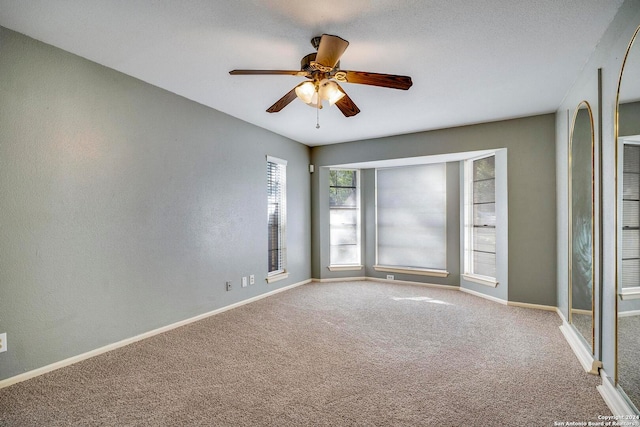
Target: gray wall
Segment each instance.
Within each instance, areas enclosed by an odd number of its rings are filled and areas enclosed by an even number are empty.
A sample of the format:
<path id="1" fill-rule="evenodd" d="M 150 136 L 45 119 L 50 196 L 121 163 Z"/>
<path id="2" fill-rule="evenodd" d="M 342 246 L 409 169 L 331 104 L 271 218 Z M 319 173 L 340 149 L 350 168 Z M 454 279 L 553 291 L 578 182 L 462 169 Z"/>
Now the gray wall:
<path id="1" fill-rule="evenodd" d="M 9 30 L 0 28 L 0 327 L 0 332 L 8 332 L 8 351 L 0 355 L 0 380 L 306 279 L 311 277 L 309 148 L 305 146 Z M 266 154 L 288 159 L 288 279 L 267 286 L 266 173 Z M 256 285 L 240 288 L 240 278 L 255 273 Z M 225 280 L 233 280 L 234 289 L 227 293 L 224 288 Z"/>
<path id="2" fill-rule="evenodd" d="M 311 149 L 311 162 L 318 167 L 340 164 L 492 149 L 507 148 L 508 153 L 509 277 L 508 300 L 556 306 L 556 233 L 554 128 L 555 116 L 551 114 L 532 117 L 391 137 L 316 147 Z M 325 215 L 321 209 L 326 193 L 321 186 L 319 174 L 312 174 L 312 214 L 313 222 L 312 273 L 315 278 L 328 277 L 326 267 L 328 245 L 322 243 L 328 234 L 328 226 L 321 220 L 315 220 Z M 406 276 L 409 280 L 433 283 L 435 278 L 423 276 Z M 385 278 L 386 274 L 367 270 L 368 275 Z M 368 246 L 373 236 L 368 229 L 365 236 Z M 367 267 L 370 267 L 373 255 L 367 254 Z M 369 223 L 370 210 L 366 209 L 364 214 Z M 455 255 L 459 270 L 459 248 Z M 454 223 L 459 225 L 459 213 Z M 371 185 L 364 177 L 364 185 Z M 455 244 L 459 246 L 459 235 Z"/>
<path id="3" fill-rule="evenodd" d="M 640 0 L 626 0 L 620 9 L 583 70 L 576 78 L 574 85 L 566 95 L 557 112 L 556 129 L 557 212 L 558 222 L 557 249 L 557 284 L 558 306 L 564 315 L 567 316 L 568 294 L 568 173 L 567 160 L 569 120 L 574 110 L 582 100 L 587 100 L 594 110 L 594 119 L 596 123 L 595 135 L 602 134 L 601 145 L 602 176 L 597 178 L 597 186 L 602 181 L 603 190 L 597 201 L 602 199 L 603 211 L 598 220 L 596 229 L 602 228 L 602 251 L 597 252 L 602 261 L 597 266 L 597 279 L 602 273 L 602 280 L 595 284 L 601 286 L 601 293 L 596 292 L 598 299 L 596 307 L 602 306 L 602 311 L 596 310 L 596 356 L 602 361 L 606 375 L 613 376 L 615 368 L 615 308 L 616 298 L 615 267 L 615 238 L 616 234 L 615 215 L 615 138 L 614 133 L 616 92 L 621 64 L 628 44 L 635 30 L 640 23 Z M 597 71 L 602 68 L 602 104 L 599 106 Z M 597 113 L 601 107 L 602 114 Z"/>

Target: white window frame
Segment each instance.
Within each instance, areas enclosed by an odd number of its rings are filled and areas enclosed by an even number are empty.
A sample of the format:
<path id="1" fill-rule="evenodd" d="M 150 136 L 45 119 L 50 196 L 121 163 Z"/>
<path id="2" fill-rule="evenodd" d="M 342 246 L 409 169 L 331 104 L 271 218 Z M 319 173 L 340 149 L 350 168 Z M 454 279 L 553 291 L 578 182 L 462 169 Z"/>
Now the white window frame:
<path id="1" fill-rule="evenodd" d="M 337 263 L 331 262 L 331 223 L 329 223 L 329 254 L 330 264 L 327 268 L 331 271 L 356 271 L 362 269 L 362 250 L 361 229 L 362 225 L 361 192 L 361 172 L 359 169 L 351 168 L 329 168 L 329 178 L 331 171 L 351 171 L 355 172 L 356 186 L 356 205 L 355 209 L 356 213 L 356 233 L 357 244 L 356 242 L 358 260 L 354 263 Z M 329 213 L 333 209 L 330 204 L 329 209 Z M 331 183 L 329 180 L 329 190 L 331 190 Z"/>
<path id="2" fill-rule="evenodd" d="M 446 268 L 442 269 L 436 268 L 429 268 L 395 265 L 381 265 L 379 262 L 379 223 L 378 218 L 379 214 L 378 195 L 378 170 L 390 168 L 376 168 L 375 173 L 375 253 L 376 263 L 373 267 L 375 271 L 427 276 L 438 277 L 447 277 L 449 273 Z M 447 229 L 448 225 L 446 221 L 447 215 L 447 178 L 447 168 L 446 163 L 441 163 L 444 165 L 445 183 L 445 222 L 444 231 L 445 239 L 443 243 L 445 255 L 447 252 L 446 248 L 447 238 Z M 427 165 L 428 163 L 423 164 L 417 164 L 405 166 L 393 167 L 394 168 L 407 168 Z M 445 265 L 447 261 L 445 256 Z"/>
<path id="3" fill-rule="evenodd" d="M 619 294 L 621 299 L 624 300 L 640 299 L 640 286 L 622 287 L 622 265 L 623 243 L 622 228 L 623 230 L 623 207 L 622 203 L 624 179 L 624 149 L 625 145 L 640 146 L 639 136 L 634 137 L 621 137 L 618 141 L 618 176 L 622 178 L 618 180 L 618 188 L 619 200 L 616 202 L 619 203 L 618 216 L 618 257 L 618 275 L 620 284 L 619 287 Z"/>
<path id="4" fill-rule="evenodd" d="M 498 205 L 497 176 L 496 172 L 497 168 L 497 162 L 496 153 L 489 154 L 464 160 L 464 172 L 463 177 L 464 181 L 464 185 L 463 189 L 464 193 L 464 236 L 463 279 L 467 281 L 492 287 L 496 287 L 498 284 L 497 278 L 474 273 L 473 260 L 474 248 L 473 241 L 473 232 L 474 228 L 473 217 L 473 209 L 474 205 L 473 198 L 473 186 L 474 182 L 473 177 L 473 162 L 491 157 L 494 157 L 495 208 L 497 216 Z M 496 242 L 496 276 L 498 271 L 497 265 L 498 255 L 498 248 L 499 224 L 496 220 L 495 230 Z"/>
<path id="5" fill-rule="evenodd" d="M 268 256 L 267 282 L 270 283 L 287 278 L 288 274 L 286 267 L 286 210 L 286 195 L 287 191 L 286 174 L 286 169 L 287 161 L 282 159 L 270 156 L 266 156 L 267 164 L 267 245 Z M 278 268 L 272 271 L 268 271 L 270 267 L 270 252 L 272 249 L 270 246 L 270 229 L 272 225 L 270 211 L 270 204 L 278 203 L 279 216 L 278 214 L 277 234 Z M 279 199 L 275 201 L 271 200 L 271 196 L 268 191 L 271 186 L 271 175 L 270 171 L 271 167 L 270 163 L 276 165 L 280 169 L 279 174 L 279 182 L 280 190 L 278 193 Z"/>

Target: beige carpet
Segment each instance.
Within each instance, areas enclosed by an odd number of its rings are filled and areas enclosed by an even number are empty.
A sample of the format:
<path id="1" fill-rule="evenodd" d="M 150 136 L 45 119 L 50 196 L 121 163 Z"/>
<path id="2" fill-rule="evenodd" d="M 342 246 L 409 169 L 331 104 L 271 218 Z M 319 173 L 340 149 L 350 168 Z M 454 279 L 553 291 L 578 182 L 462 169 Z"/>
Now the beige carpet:
<path id="1" fill-rule="evenodd" d="M 363 282 L 306 285 L 105 354 L 16 385 L 0 390 L 0 426 L 179 426 L 183 425 L 232 426 L 255 425 L 294 426 L 314 425 L 419 426 L 553 426 L 555 421 L 597 421 L 598 414 L 610 414 L 595 388 L 600 378 L 586 374 L 562 337 L 559 317 L 553 312 L 507 307 L 459 292 L 404 285 Z"/>

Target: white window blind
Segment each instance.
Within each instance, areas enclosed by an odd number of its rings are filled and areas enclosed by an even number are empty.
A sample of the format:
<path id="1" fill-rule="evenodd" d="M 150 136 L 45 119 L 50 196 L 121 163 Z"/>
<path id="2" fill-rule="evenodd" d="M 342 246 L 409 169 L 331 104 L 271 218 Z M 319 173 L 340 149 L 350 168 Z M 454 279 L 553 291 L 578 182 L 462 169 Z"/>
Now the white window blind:
<path id="1" fill-rule="evenodd" d="M 639 210 L 640 206 L 640 146 L 636 145 L 629 145 L 625 144 L 623 155 L 623 180 L 622 215 L 622 287 L 635 287 L 640 286 L 640 214 Z"/>
<path id="2" fill-rule="evenodd" d="M 361 261 L 360 236 L 360 208 L 359 185 L 359 170 L 347 170 L 331 169 L 329 173 L 330 183 L 329 187 L 330 213 L 330 265 L 359 265 Z"/>
<path id="3" fill-rule="evenodd" d="M 268 215 L 268 273 L 271 275 L 285 272 L 286 268 L 286 204 L 286 161 L 268 156 L 267 157 L 267 193 Z"/>
<path id="4" fill-rule="evenodd" d="M 471 170 L 467 172 L 467 177 L 470 181 L 469 189 L 471 193 L 469 207 L 470 226 L 466 230 L 471 233 L 468 240 L 470 255 L 467 268 L 469 273 L 495 278 L 496 274 L 496 212 L 495 189 L 495 155 L 471 161 Z"/>
<path id="5" fill-rule="evenodd" d="M 420 268 L 446 270 L 446 163 L 405 167 L 382 169 L 376 170 L 376 209 L 377 231 L 377 264 L 383 266 Z"/>

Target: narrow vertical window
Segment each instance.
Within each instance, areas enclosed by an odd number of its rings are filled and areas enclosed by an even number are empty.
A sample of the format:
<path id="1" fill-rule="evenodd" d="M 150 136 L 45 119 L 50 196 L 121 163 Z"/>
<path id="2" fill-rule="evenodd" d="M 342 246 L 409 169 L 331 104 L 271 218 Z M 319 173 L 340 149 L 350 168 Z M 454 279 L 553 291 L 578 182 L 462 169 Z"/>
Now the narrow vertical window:
<path id="1" fill-rule="evenodd" d="M 623 154 L 623 180 L 622 213 L 622 288 L 640 286 L 640 145 L 635 145 L 625 144 Z"/>
<path id="2" fill-rule="evenodd" d="M 286 166 L 287 161 L 267 156 L 267 194 L 268 216 L 268 275 L 271 276 L 286 273 Z"/>
<path id="3" fill-rule="evenodd" d="M 330 179 L 329 191 L 330 221 L 330 266 L 360 265 L 361 261 L 360 230 L 360 207 L 359 184 L 359 170 L 347 170 L 331 169 L 329 173 Z"/>
<path id="4" fill-rule="evenodd" d="M 467 183 L 467 206 L 466 249 L 467 253 L 466 266 L 466 273 L 492 278 L 496 278 L 496 225 L 495 156 L 466 161 L 467 169 L 465 176 Z"/>

